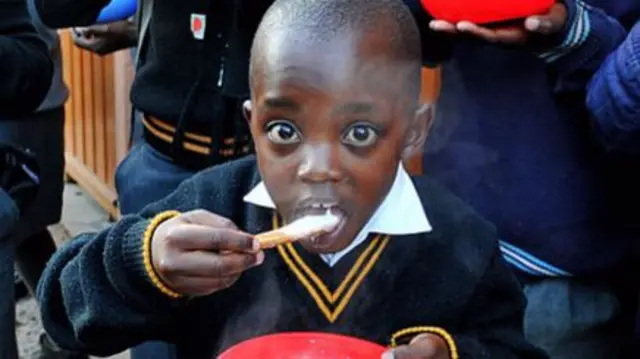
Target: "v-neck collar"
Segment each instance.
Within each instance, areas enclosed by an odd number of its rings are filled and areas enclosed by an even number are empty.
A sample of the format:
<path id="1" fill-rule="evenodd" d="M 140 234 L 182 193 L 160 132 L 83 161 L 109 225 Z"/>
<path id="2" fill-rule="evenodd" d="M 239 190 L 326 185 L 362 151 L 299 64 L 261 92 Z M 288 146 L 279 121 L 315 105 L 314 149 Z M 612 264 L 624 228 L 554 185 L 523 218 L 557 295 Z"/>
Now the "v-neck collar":
<path id="1" fill-rule="evenodd" d="M 369 242 L 363 243 L 363 247 L 338 285 L 332 290 L 320 274 L 312 268 L 318 265 L 312 265 L 304 260 L 305 255 L 299 252 L 294 244 L 288 243 L 277 247 L 277 251 L 289 269 L 303 286 L 329 322 L 334 323 L 345 309 L 364 280 L 373 268 L 390 240 L 390 235 L 374 235 Z M 278 216 L 273 214 L 273 227 L 278 229 L 280 222 Z"/>

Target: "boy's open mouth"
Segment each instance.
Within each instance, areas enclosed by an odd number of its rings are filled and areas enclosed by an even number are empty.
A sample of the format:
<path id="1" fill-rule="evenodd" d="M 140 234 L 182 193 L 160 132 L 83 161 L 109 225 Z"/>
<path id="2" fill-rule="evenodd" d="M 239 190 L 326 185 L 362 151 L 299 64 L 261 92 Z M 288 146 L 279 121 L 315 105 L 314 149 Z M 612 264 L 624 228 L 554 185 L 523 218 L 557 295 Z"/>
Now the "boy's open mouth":
<path id="1" fill-rule="evenodd" d="M 341 232 L 347 221 L 347 215 L 344 209 L 338 204 L 334 202 L 308 202 L 298 208 L 294 213 L 291 219 L 293 221 L 308 216 L 320 216 L 329 213 L 334 216 L 337 216 L 339 220 L 337 224 L 328 232 L 313 236 L 302 240 L 307 246 L 319 251 L 324 251 L 334 245 L 340 237 Z"/>

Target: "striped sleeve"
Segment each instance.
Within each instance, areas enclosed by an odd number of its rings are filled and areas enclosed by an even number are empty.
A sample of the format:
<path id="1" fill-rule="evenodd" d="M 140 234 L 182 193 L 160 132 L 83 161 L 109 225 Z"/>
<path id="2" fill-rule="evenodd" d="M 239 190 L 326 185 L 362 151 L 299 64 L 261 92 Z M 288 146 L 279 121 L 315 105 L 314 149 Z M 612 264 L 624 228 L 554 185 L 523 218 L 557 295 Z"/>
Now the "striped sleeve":
<path id="1" fill-rule="evenodd" d="M 536 47 L 542 51 L 535 51 L 538 57 L 547 63 L 557 79 L 555 91 L 584 91 L 588 82 L 609 54 L 615 50 L 625 39 L 627 32 L 618 20 L 608 15 L 604 10 L 590 5 L 581 0 L 562 0 L 568 12 L 567 24 L 564 30 L 556 36 L 550 35 L 551 41 L 544 41 L 545 43 L 558 44 L 552 47 Z"/>
<path id="2" fill-rule="evenodd" d="M 538 54 L 538 56 L 546 62 L 550 63 L 578 48 L 587 41 L 591 31 L 591 24 L 589 14 L 587 10 L 590 6 L 579 0 L 575 2 L 575 7 L 571 9 L 573 12 L 569 11 L 570 15 L 568 25 L 568 30 L 561 44 L 548 51 Z"/>
<path id="3" fill-rule="evenodd" d="M 503 259 L 510 265 L 516 269 L 527 274 L 537 277 L 571 277 L 572 274 L 540 259 L 525 251 L 505 241 L 500 241 L 500 249 Z"/>

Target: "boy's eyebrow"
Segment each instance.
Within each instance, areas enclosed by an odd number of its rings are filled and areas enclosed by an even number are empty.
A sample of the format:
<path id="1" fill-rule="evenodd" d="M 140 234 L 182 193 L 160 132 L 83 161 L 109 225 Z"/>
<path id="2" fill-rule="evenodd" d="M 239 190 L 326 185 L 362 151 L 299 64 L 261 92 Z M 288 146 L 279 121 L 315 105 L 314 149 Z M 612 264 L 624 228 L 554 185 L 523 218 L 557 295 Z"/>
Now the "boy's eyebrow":
<path id="1" fill-rule="evenodd" d="M 342 114 L 342 113 L 353 114 L 365 114 L 373 112 L 375 108 L 375 105 L 371 103 L 361 102 L 352 102 L 354 103 L 349 103 L 342 105 L 338 108 L 336 112 Z"/>
<path id="2" fill-rule="evenodd" d="M 300 111 L 300 105 L 296 102 L 288 98 L 278 97 L 271 97 L 265 99 L 262 105 L 262 107 L 269 109 L 278 109 L 294 111 Z"/>

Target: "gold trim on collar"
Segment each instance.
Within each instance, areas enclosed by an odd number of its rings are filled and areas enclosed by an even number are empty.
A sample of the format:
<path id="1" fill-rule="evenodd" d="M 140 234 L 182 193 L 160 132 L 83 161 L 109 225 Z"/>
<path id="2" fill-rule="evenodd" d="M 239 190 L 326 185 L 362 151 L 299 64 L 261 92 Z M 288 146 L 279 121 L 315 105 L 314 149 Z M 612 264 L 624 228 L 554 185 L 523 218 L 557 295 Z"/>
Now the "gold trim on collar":
<path id="1" fill-rule="evenodd" d="M 289 268 L 295 275 L 311 296 L 320 310 L 332 324 L 344 310 L 354 294 L 357 290 L 362 282 L 378 260 L 382 252 L 389 242 L 390 237 L 377 235 L 371 242 L 355 262 L 336 290 L 332 292 L 322 280 L 306 263 L 300 256 L 294 246 L 290 243 L 278 246 L 277 250 Z M 274 229 L 279 227 L 278 218 L 274 213 L 273 222 Z"/>

